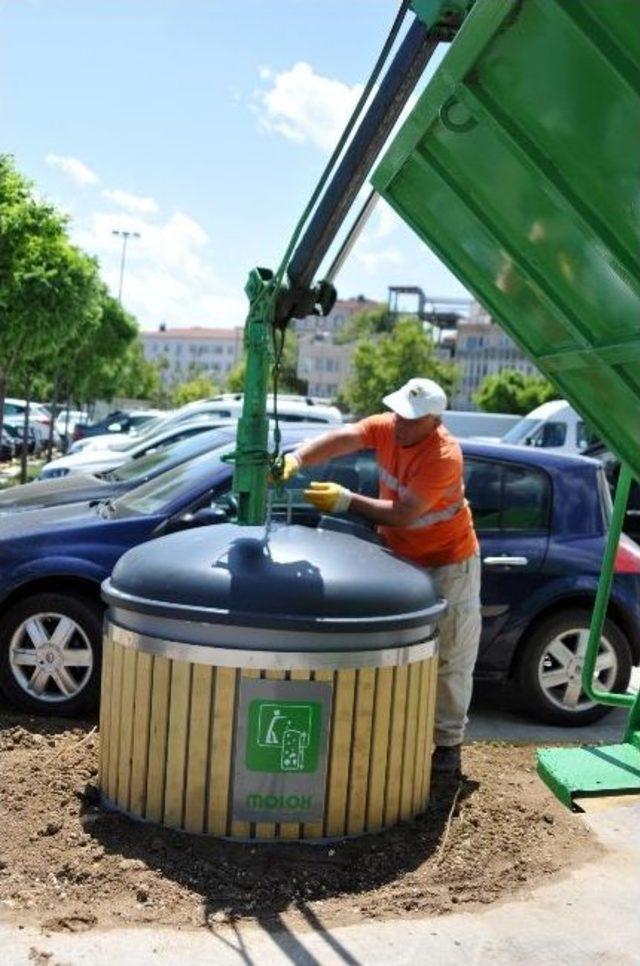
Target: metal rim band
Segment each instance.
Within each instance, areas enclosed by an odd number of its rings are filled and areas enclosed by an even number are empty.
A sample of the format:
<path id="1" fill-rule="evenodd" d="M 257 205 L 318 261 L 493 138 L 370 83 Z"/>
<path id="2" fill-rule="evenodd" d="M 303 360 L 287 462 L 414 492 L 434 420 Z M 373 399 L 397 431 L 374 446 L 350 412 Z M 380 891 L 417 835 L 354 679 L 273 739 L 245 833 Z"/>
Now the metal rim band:
<path id="1" fill-rule="evenodd" d="M 281 651 L 229 648 L 185 643 L 153 637 L 123 628 L 106 621 L 105 626 L 105 636 L 114 644 L 149 654 L 187 663 L 214 666 L 272 670 L 318 670 L 323 669 L 338 670 L 350 668 L 403 666 L 434 657 L 438 652 L 437 635 L 416 644 L 371 650 L 341 651 Z"/>
<path id="2" fill-rule="evenodd" d="M 426 621 L 414 627 L 374 629 L 354 631 L 335 629 L 329 634 L 326 630 L 316 631 L 303 628 L 269 628 L 248 626 L 241 624 L 211 624 L 194 619 L 186 620 L 145 614 L 126 609 L 111 607 L 104 618 L 108 623 L 148 637 L 188 644 L 244 650 L 261 650 L 291 652 L 331 652 L 383 649 L 418 644 L 432 637 L 436 629 L 436 620 Z"/>

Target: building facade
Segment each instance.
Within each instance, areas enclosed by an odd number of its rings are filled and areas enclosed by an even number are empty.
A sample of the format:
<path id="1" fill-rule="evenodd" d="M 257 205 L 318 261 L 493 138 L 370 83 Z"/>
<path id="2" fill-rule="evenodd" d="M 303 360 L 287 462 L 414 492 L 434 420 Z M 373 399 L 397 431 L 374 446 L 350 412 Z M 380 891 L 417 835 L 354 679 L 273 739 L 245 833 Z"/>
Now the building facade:
<path id="1" fill-rule="evenodd" d="M 344 387 L 351 373 L 351 364 L 355 343 L 336 344 L 335 338 L 349 318 L 362 311 L 378 308 L 380 303 L 359 296 L 353 299 L 337 300 L 332 310 L 326 317 L 310 316 L 296 322 L 296 331 L 299 336 L 299 351 L 297 369 L 298 378 L 308 383 L 308 395 L 319 398 L 334 399 Z"/>
<path id="2" fill-rule="evenodd" d="M 162 325 L 157 330 L 141 332 L 141 336 L 145 359 L 152 362 L 166 361 L 161 369 L 161 376 L 164 382 L 169 384 L 188 380 L 199 375 L 210 377 L 214 382 L 223 380 L 240 359 L 243 351 L 243 327 L 221 329 L 197 326 L 188 328 L 169 329 Z"/>
<path id="3" fill-rule="evenodd" d="M 459 377 L 451 408 L 459 410 L 472 410 L 476 408 L 473 402 L 473 396 L 486 376 L 508 369 L 521 371 L 526 375 L 540 375 L 539 371 L 531 361 L 481 306 L 475 303 L 472 308 L 468 318 L 462 318 L 458 321 L 456 342 L 453 360 L 457 364 Z"/>

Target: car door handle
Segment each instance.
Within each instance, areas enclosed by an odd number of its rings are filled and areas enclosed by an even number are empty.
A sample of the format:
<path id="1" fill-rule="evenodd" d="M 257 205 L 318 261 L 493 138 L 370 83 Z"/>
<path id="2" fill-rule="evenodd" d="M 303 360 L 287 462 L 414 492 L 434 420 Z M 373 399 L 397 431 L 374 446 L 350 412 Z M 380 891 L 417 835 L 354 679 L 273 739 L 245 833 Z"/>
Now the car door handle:
<path id="1" fill-rule="evenodd" d="M 501 556 L 490 556 L 483 558 L 483 564 L 487 566 L 525 566 L 529 563 L 528 558 L 521 556 L 510 556 L 505 555 Z"/>

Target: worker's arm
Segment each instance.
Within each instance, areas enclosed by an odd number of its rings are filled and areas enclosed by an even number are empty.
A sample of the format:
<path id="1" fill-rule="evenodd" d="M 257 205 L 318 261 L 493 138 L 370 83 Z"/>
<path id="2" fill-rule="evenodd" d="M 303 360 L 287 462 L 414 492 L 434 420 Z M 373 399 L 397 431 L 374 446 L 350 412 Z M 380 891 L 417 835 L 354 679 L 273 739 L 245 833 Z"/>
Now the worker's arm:
<path id="1" fill-rule="evenodd" d="M 338 484 L 330 482 L 312 482 L 305 492 L 305 498 L 323 512 L 354 512 L 379 525 L 394 527 L 407 527 L 417 520 L 427 509 L 426 502 L 408 491 L 394 500 L 373 498 L 351 492 Z"/>
<path id="2" fill-rule="evenodd" d="M 330 459 L 349 454 L 363 448 L 364 444 L 359 430 L 356 424 L 344 426 L 303 443 L 292 453 L 287 454 L 284 459 L 284 467 L 281 481 L 286 482 L 290 479 L 304 466 L 320 464 Z"/>

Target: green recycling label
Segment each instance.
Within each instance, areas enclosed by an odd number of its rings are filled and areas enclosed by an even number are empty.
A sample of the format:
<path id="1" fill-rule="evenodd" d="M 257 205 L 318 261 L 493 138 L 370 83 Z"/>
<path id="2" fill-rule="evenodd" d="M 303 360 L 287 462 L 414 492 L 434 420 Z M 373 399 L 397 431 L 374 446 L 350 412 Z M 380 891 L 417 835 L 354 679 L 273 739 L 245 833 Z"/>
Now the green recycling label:
<path id="1" fill-rule="evenodd" d="M 239 697 L 236 708 L 236 725 L 233 788 L 233 820 L 264 821 L 318 821 L 323 818 L 325 805 L 328 744 L 331 718 L 332 684 L 327 682 L 275 680 L 242 678 L 240 682 Z"/>
<path id="2" fill-rule="evenodd" d="M 246 749 L 246 767 L 253 771 L 272 772 L 314 772 L 317 768 L 322 719 L 322 706 L 320 702 L 274 701 L 253 700 L 250 705 Z"/>

